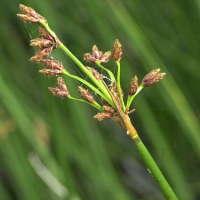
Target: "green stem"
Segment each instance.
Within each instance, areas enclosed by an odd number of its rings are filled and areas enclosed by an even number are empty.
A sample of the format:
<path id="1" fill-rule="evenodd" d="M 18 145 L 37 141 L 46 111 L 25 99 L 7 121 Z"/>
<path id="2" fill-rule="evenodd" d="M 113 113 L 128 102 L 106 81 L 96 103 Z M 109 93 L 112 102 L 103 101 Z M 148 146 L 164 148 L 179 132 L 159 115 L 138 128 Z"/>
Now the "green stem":
<path id="1" fill-rule="evenodd" d="M 78 99 L 70 96 L 67 98 L 74 100 L 86 103 L 96 108 L 101 111 L 103 111 L 103 109 L 96 101 L 92 103 L 84 100 L 82 99 Z"/>
<path id="2" fill-rule="evenodd" d="M 113 83 L 115 80 L 115 78 L 112 72 L 101 65 L 100 62 L 97 61 L 96 64 L 97 65 L 108 73 Z"/>
<path id="3" fill-rule="evenodd" d="M 152 157 L 148 151 L 138 135 L 137 135 L 132 138 L 144 162 L 147 167 L 147 169 L 151 175 L 152 175 L 158 186 L 162 192 L 166 199 L 173 200 L 178 200 L 178 199 L 170 186 L 160 170 Z"/>
<path id="4" fill-rule="evenodd" d="M 102 85 L 87 69 L 73 54 L 69 51 L 67 47 L 66 47 L 62 44 L 60 44 L 59 47 L 60 48 L 72 59 L 85 74 L 89 77 L 98 88 L 102 91 L 104 95 L 104 99 L 115 108 L 115 106 L 110 95 L 106 89 Z"/>
<path id="5" fill-rule="evenodd" d="M 137 90 L 137 91 L 134 95 L 130 96 L 128 96 L 127 101 L 126 109 L 129 108 L 132 102 L 135 97 L 144 87 L 144 85 L 140 85 L 138 89 Z"/>
<path id="6" fill-rule="evenodd" d="M 104 95 L 103 99 L 104 98 L 114 109 L 115 107 L 115 106 L 110 95 L 104 86 L 94 77 L 80 61 L 70 52 L 68 48 L 61 43 L 58 47 L 62 49 L 74 62 L 93 82 L 102 92 Z M 51 30 L 49 26 L 44 21 L 40 20 L 39 23 L 43 25 L 43 26 L 52 36 L 56 37 L 55 33 Z M 72 78 L 72 75 L 71 76 Z"/>
<path id="7" fill-rule="evenodd" d="M 105 99 L 106 99 L 106 96 L 102 93 L 96 88 L 91 84 L 83 79 L 77 76 L 73 75 L 69 73 L 64 69 L 65 70 L 62 70 L 64 73 L 66 75 L 74 79 L 75 79 L 84 84 L 94 91 L 94 92 L 98 94 Z M 112 102 L 109 102 L 109 99 L 108 101 L 112 106 Z"/>
<path id="8" fill-rule="evenodd" d="M 125 112 L 125 106 L 121 91 L 120 76 L 120 62 L 116 62 L 118 67 L 117 80 L 118 86 L 118 90 L 120 98 L 120 99 L 122 106 L 123 111 Z"/>

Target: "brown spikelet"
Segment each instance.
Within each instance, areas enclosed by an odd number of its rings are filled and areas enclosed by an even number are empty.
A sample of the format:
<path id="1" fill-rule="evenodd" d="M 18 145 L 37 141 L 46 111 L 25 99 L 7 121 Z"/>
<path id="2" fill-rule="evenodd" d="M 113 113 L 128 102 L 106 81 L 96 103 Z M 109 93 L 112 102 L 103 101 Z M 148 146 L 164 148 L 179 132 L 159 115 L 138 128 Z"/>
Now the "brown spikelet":
<path id="1" fill-rule="evenodd" d="M 92 55 L 89 53 L 85 53 L 84 56 L 84 60 L 86 60 L 86 62 L 93 64 L 95 64 L 97 62 L 102 63 L 100 64 L 108 62 L 111 55 L 111 52 L 110 51 L 106 52 L 103 55 L 102 51 L 99 51 L 96 45 L 93 45 L 92 51 Z"/>
<path id="2" fill-rule="evenodd" d="M 93 117 L 96 121 L 101 121 L 105 119 L 110 119 L 114 116 L 112 115 L 114 114 L 106 112 L 102 112 L 97 114 Z"/>
<path id="3" fill-rule="evenodd" d="M 93 103 L 95 101 L 90 93 L 82 87 L 80 86 L 78 86 L 78 91 L 84 100 L 89 101 L 87 102 Z"/>
<path id="4" fill-rule="evenodd" d="M 90 71 L 97 80 L 102 80 L 101 75 L 94 69 L 89 67 L 85 67 L 89 70 L 87 71 Z"/>
<path id="5" fill-rule="evenodd" d="M 143 87 L 147 87 L 152 85 L 156 83 L 164 77 L 166 73 L 159 73 L 160 69 L 155 69 L 157 70 L 153 70 L 148 74 L 144 77 L 141 84 L 145 86 Z"/>
<path id="6" fill-rule="evenodd" d="M 22 20 L 27 23 L 39 23 L 39 19 L 37 19 L 31 16 L 23 14 L 17 14 L 18 17 Z"/>
<path id="7" fill-rule="evenodd" d="M 21 14 L 17 14 L 17 16 L 23 20 L 23 21 L 31 23 L 38 23 L 40 19 L 41 20 L 43 21 L 47 24 L 48 23 L 46 19 L 40 15 L 33 9 L 30 7 L 25 6 L 21 4 L 20 3 L 19 7 L 25 15 Z"/>
<path id="8" fill-rule="evenodd" d="M 62 75 L 65 73 L 63 71 L 54 69 L 43 69 L 38 71 L 46 76 L 55 76 Z"/>
<path id="9" fill-rule="evenodd" d="M 116 39 L 113 45 L 112 54 L 112 56 L 115 62 L 120 62 L 122 55 L 121 44 L 118 39 Z"/>
<path id="10" fill-rule="evenodd" d="M 113 107 L 109 106 L 102 106 L 104 111 L 107 112 L 112 113 L 112 114 L 116 113 L 115 109 Z"/>
<path id="11" fill-rule="evenodd" d="M 50 48 L 38 49 L 40 50 L 36 51 L 34 56 L 32 57 L 31 57 L 30 61 L 32 62 L 36 62 L 37 63 L 41 61 L 41 60 L 49 55 L 50 55 L 50 54 L 52 51 L 52 47 L 48 47 Z"/>
<path id="12" fill-rule="evenodd" d="M 50 40 L 54 45 L 54 49 L 58 47 L 61 43 L 60 41 L 54 32 L 49 33 L 44 27 L 39 26 L 39 28 L 38 26 L 39 32 L 42 37 L 42 38 Z"/>
<path id="13" fill-rule="evenodd" d="M 134 95 L 137 91 L 138 87 L 138 79 L 136 75 L 135 77 L 131 79 L 131 83 L 129 91 L 129 96 L 130 96 Z"/>
<path id="14" fill-rule="evenodd" d="M 53 42 L 50 40 L 42 38 L 37 38 L 35 39 L 34 39 L 30 41 L 30 45 L 36 48 L 45 48 L 49 47 L 53 45 Z"/>
<path id="15" fill-rule="evenodd" d="M 61 62 L 58 61 L 54 59 L 42 59 L 41 62 L 44 66 L 46 69 L 61 70 L 65 69 L 64 68 L 64 67 Z"/>
<path id="16" fill-rule="evenodd" d="M 58 77 L 57 81 L 58 87 L 54 88 L 49 87 L 48 89 L 51 91 L 54 96 L 57 96 L 61 98 L 66 98 L 70 97 L 70 92 L 69 92 L 67 87 L 65 83 L 63 78 L 62 77 Z"/>
<path id="17" fill-rule="evenodd" d="M 39 26 L 38 25 L 39 33 L 42 37 L 42 38 L 47 39 L 53 41 L 54 41 L 54 40 L 53 36 L 43 27 Z"/>

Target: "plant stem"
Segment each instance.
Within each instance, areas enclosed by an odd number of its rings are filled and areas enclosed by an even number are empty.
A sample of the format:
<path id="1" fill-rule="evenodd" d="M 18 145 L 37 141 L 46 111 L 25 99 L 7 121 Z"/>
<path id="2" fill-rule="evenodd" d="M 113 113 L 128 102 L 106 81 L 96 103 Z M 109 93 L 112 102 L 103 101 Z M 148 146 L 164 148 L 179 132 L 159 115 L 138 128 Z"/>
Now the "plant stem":
<path id="1" fill-rule="evenodd" d="M 111 105 L 112 105 L 114 109 L 115 107 L 115 106 L 111 98 L 111 97 L 105 87 L 94 77 L 80 61 L 76 58 L 66 46 L 62 43 L 59 45 L 59 49 L 60 47 L 77 65 L 93 82 L 102 92 L 104 95 L 105 100 Z M 49 26 L 42 20 L 39 21 L 39 22 L 52 36 L 56 37 L 55 33 L 51 30 Z M 113 76 L 111 71 L 110 70 L 110 75 L 114 77 L 114 74 Z M 100 96 L 102 96 L 101 94 Z"/>
<path id="2" fill-rule="evenodd" d="M 116 63 L 118 67 L 117 80 L 118 86 L 118 90 L 120 98 L 120 100 L 122 105 L 122 109 L 125 113 L 125 108 L 124 101 L 122 95 L 121 89 L 120 78 L 120 62 L 116 62 Z"/>
<path id="3" fill-rule="evenodd" d="M 137 135 L 133 137 L 132 138 L 144 162 L 147 167 L 147 169 L 152 176 L 156 182 L 158 186 L 162 192 L 166 199 L 171 200 L 178 200 L 178 199 L 170 186 L 165 178 L 157 165 L 147 149 L 143 143 L 138 135 Z"/>
<path id="4" fill-rule="evenodd" d="M 136 93 L 132 96 L 128 96 L 127 101 L 126 109 L 127 108 L 129 108 L 132 102 L 135 97 L 144 87 L 144 85 L 140 85 L 139 88 L 138 88 Z"/>
<path id="5" fill-rule="evenodd" d="M 102 93 L 96 88 L 88 82 L 81 78 L 77 76 L 73 75 L 69 73 L 64 69 L 65 70 L 62 70 L 64 73 L 66 75 L 77 80 L 82 83 L 86 85 L 96 93 L 98 94 L 105 99 L 106 99 L 106 96 Z M 113 102 L 111 102 L 107 101 L 112 105 Z"/>
<path id="6" fill-rule="evenodd" d="M 104 70 L 108 73 L 113 83 L 115 80 L 115 78 L 112 72 L 101 65 L 100 62 L 96 62 L 97 66 L 98 66 Z"/>
<path id="7" fill-rule="evenodd" d="M 111 97 L 108 92 L 97 79 L 93 76 L 81 62 L 71 53 L 67 47 L 62 44 L 60 44 L 59 47 L 60 48 L 72 59 L 85 74 L 90 78 L 93 82 L 102 92 L 105 96 L 106 101 L 107 101 L 115 108 L 114 104 L 111 98 Z"/>
<path id="8" fill-rule="evenodd" d="M 86 101 L 82 99 L 72 98 L 74 97 L 67 97 L 70 99 L 82 102 L 86 103 L 96 108 L 101 111 L 103 111 L 103 108 L 96 102 L 91 103 L 91 102 Z"/>

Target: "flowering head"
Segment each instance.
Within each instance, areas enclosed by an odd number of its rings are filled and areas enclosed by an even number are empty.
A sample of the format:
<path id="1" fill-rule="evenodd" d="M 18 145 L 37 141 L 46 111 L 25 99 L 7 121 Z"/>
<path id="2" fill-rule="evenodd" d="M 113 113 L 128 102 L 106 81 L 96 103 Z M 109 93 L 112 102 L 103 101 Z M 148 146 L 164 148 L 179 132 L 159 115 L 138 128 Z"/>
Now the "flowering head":
<path id="1" fill-rule="evenodd" d="M 107 72 L 108 77 L 103 76 L 96 70 L 90 67 L 85 67 L 60 41 L 53 31 L 49 27 L 46 19 L 40 15 L 33 9 L 22 5 L 20 7 L 24 14 L 18 14 L 17 16 L 26 22 L 39 24 L 39 30 L 40 38 L 32 39 L 30 44 L 36 49 L 36 53 L 30 60 L 30 61 L 44 64 L 44 69 L 38 71 L 47 76 L 53 76 L 64 75 L 77 80 L 95 93 L 95 94 L 100 96 L 101 102 L 99 103 L 93 98 L 88 89 L 86 89 L 81 86 L 78 87 L 78 91 L 83 99 L 78 99 L 71 96 L 65 83 L 63 78 L 58 77 L 57 82 L 57 87 L 50 87 L 48 88 L 52 94 L 61 98 L 67 98 L 73 100 L 80 101 L 91 105 L 101 111 L 94 116 L 94 120 L 101 121 L 104 119 L 111 119 L 117 122 L 125 128 L 131 137 L 135 136 L 137 133 L 130 121 L 128 114 L 135 110 L 129 111 L 130 105 L 137 94 L 144 88 L 154 84 L 164 77 L 165 73 L 159 73 L 160 69 L 153 70 L 145 76 L 140 85 L 139 86 L 137 76 L 132 78 L 126 105 L 124 102 L 124 94 L 120 82 L 120 63 L 122 56 L 122 52 L 121 45 L 118 39 L 115 40 L 112 50 L 104 53 L 98 50 L 96 44 L 92 48 L 92 54 L 88 53 L 84 53 L 84 60 L 91 64 L 95 64 L 103 70 Z M 62 63 L 54 59 L 49 59 L 48 57 L 55 48 L 60 48 L 66 52 L 67 54 L 91 80 L 93 84 L 77 76 L 70 74 L 64 67 Z M 111 54 L 113 59 L 117 65 L 118 68 L 117 73 L 117 77 L 109 70 L 101 65 L 109 61 Z M 104 80 L 104 78 L 111 80 L 111 85 L 107 85 Z"/>

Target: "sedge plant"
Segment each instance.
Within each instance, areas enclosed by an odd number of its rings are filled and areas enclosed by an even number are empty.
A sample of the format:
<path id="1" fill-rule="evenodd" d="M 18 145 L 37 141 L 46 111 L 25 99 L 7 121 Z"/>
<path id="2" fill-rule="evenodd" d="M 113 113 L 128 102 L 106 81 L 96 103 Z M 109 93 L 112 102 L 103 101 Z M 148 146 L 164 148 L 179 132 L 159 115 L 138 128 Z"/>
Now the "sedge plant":
<path id="1" fill-rule="evenodd" d="M 20 8 L 24 14 L 17 14 L 18 17 L 27 23 L 34 23 L 38 25 L 39 33 L 41 37 L 30 40 L 30 45 L 36 49 L 35 55 L 30 60 L 31 62 L 43 64 L 44 68 L 38 71 L 46 76 L 59 76 L 57 79 L 57 87 L 49 87 L 48 89 L 52 94 L 61 98 L 67 98 L 71 100 L 80 101 L 89 104 L 94 107 L 99 111 L 93 118 L 97 121 L 101 121 L 105 119 L 112 119 L 124 127 L 127 133 L 132 139 L 136 146 L 149 172 L 152 176 L 166 199 L 174 200 L 178 199 L 149 152 L 143 143 L 138 134 L 128 115 L 136 109 L 130 110 L 131 103 L 140 91 L 145 88 L 153 85 L 165 77 L 165 73 L 160 73 L 160 69 L 153 70 L 143 78 L 143 79 L 139 85 L 137 76 L 132 78 L 126 103 L 124 100 L 124 96 L 120 81 L 120 62 L 122 55 L 121 45 L 118 39 L 114 42 L 112 50 L 104 53 L 98 50 L 98 48 L 95 44 L 92 48 L 92 54 L 88 53 L 84 53 L 84 59 L 87 63 L 99 66 L 101 69 L 106 71 L 109 77 L 105 77 L 93 68 L 83 65 L 59 39 L 56 35 L 50 28 L 46 19 L 31 8 L 20 4 Z M 69 57 L 89 78 L 93 84 L 92 84 L 80 77 L 69 73 L 64 67 L 62 63 L 50 57 L 49 56 L 53 50 L 58 48 L 62 49 Z M 89 92 L 89 91 L 81 86 L 77 87 L 82 98 L 78 99 L 72 96 L 71 95 L 61 75 L 65 75 L 74 79 L 75 79 L 83 85 L 95 92 L 101 98 L 102 106 L 97 102 Z M 117 65 L 117 77 L 109 70 L 102 65 L 108 62 L 111 56 Z M 107 85 L 104 78 L 111 80 L 111 84 Z"/>

